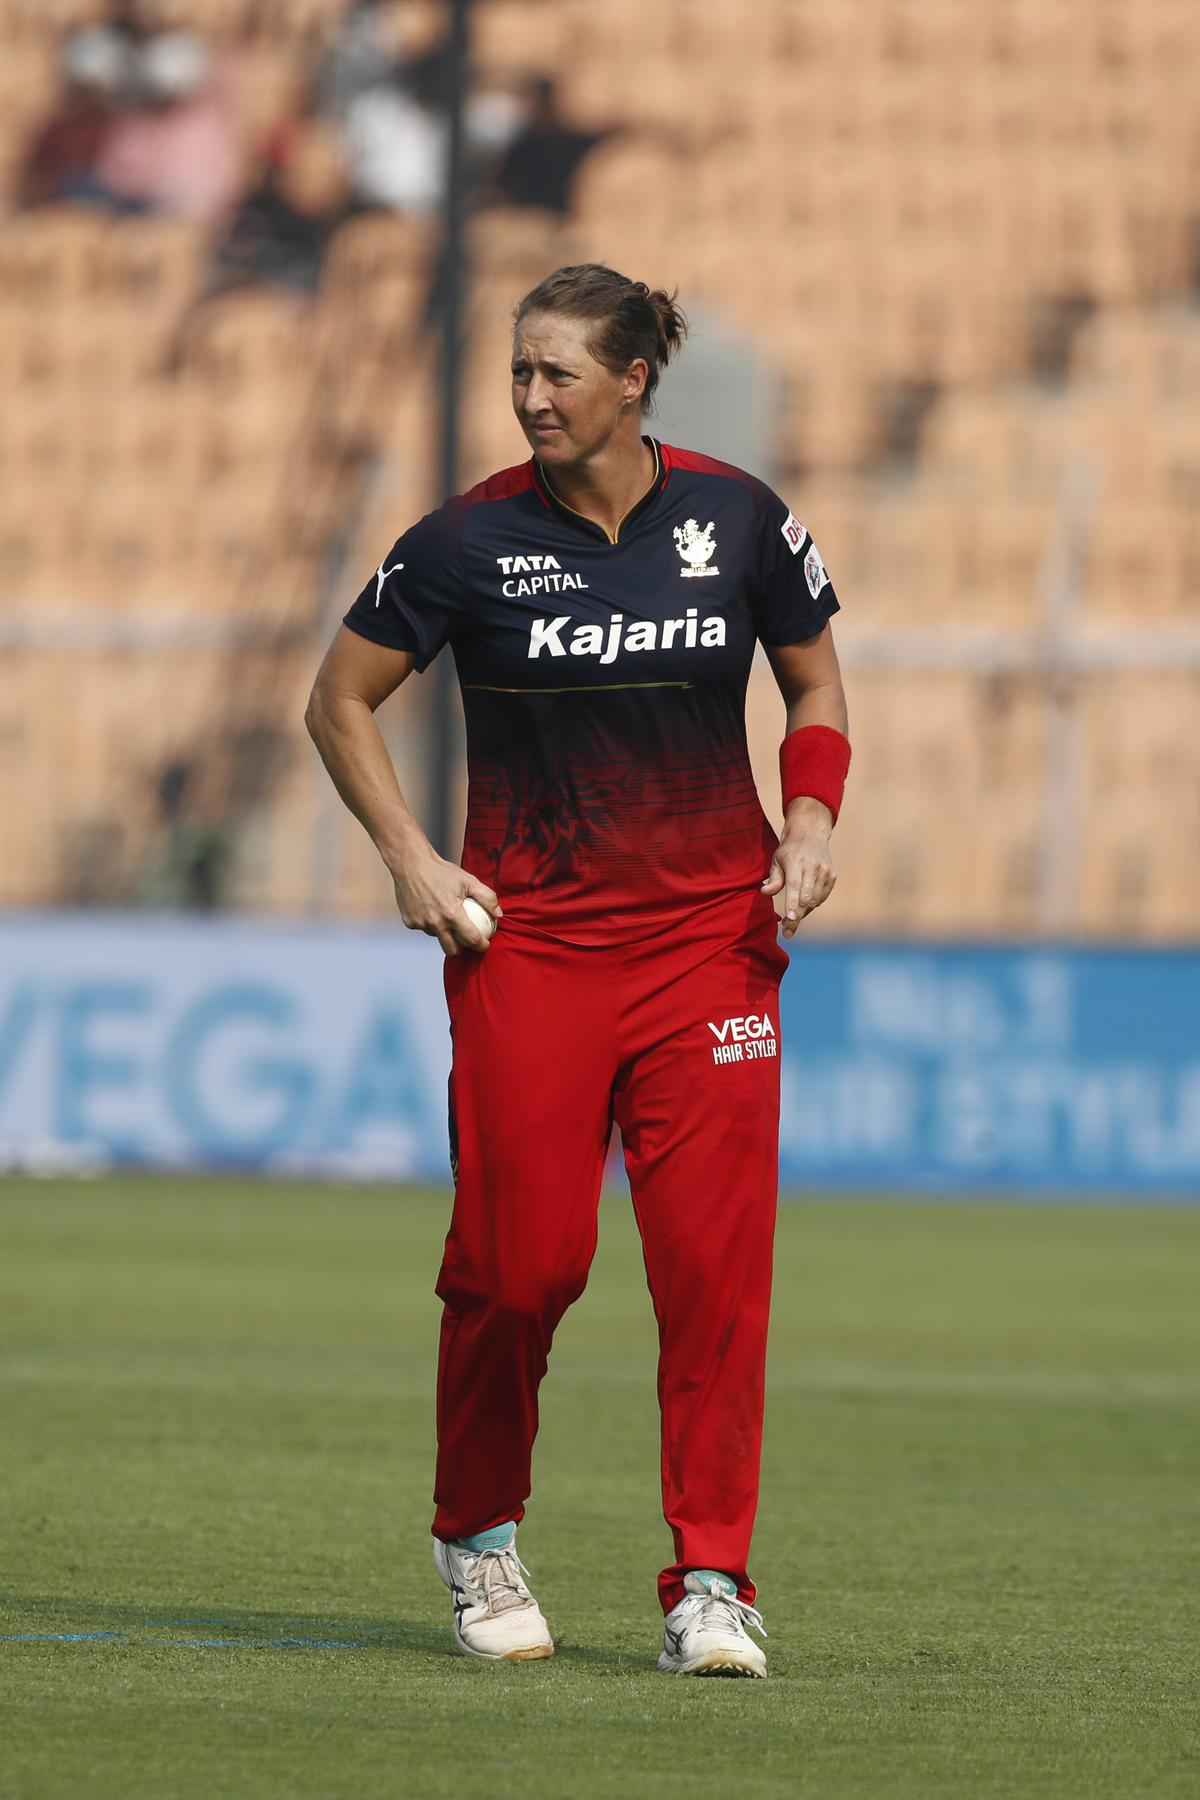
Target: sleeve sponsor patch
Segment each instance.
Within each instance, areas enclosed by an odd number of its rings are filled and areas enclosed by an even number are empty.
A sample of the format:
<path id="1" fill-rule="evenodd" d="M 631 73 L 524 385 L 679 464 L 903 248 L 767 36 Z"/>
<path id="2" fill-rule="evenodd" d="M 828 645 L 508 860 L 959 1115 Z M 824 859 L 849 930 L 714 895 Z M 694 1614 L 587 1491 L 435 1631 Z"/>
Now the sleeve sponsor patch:
<path id="1" fill-rule="evenodd" d="M 809 590 L 814 600 L 818 597 L 824 586 L 828 584 L 830 579 L 815 544 L 812 544 L 804 560 L 804 568 Z"/>
<path id="2" fill-rule="evenodd" d="M 796 556 L 800 551 L 807 534 L 804 525 L 789 511 L 786 519 L 781 528 L 781 532 L 785 539 L 792 554 Z"/>

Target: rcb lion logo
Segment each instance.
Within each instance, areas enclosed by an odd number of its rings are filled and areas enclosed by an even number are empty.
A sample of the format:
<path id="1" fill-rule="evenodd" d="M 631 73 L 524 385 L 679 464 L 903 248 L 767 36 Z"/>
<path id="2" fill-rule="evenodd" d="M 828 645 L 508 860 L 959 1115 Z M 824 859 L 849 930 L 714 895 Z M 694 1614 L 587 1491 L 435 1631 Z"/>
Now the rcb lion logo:
<path id="1" fill-rule="evenodd" d="M 679 570 L 681 577 L 689 578 L 719 575 L 718 566 L 707 566 L 715 552 L 714 522 L 710 520 L 702 532 L 695 518 L 689 518 L 682 527 L 675 527 L 673 534 L 678 552 L 685 566 Z"/>

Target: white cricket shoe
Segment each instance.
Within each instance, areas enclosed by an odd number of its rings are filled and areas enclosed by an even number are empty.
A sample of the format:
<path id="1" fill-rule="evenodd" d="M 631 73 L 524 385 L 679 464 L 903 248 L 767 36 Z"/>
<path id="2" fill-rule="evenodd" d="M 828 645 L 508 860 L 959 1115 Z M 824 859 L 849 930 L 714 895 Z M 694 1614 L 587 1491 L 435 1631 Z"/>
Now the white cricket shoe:
<path id="1" fill-rule="evenodd" d="M 665 1619 L 664 1649 L 658 1663 L 659 1671 L 683 1675 L 766 1677 L 766 1654 L 748 1638 L 744 1624 L 749 1623 L 765 1638 L 764 1622 L 756 1609 L 737 1598 L 733 1582 L 712 1571 L 691 1571 L 684 1577 L 685 1597 Z"/>
<path id="2" fill-rule="evenodd" d="M 456 1646 L 465 1654 L 495 1660 L 534 1660 L 553 1656 L 554 1647 L 549 1628 L 523 1577 L 528 1573 L 515 1551 L 515 1537 L 507 1546 L 475 1553 L 451 1543 L 434 1540 L 434 1560 L 439 1574 L 453 1595 Z"/>

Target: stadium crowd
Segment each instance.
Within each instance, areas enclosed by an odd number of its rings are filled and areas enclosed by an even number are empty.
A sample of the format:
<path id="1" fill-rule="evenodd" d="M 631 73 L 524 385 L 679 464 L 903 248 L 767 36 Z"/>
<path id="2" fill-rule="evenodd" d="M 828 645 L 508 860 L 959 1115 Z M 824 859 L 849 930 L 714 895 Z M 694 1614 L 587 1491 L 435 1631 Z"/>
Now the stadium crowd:
<path id="1" fill-rule="evenodd" d="M 67 31 L 59 49 L 60 88 L 50 112 L 34 129 L 20 160 L 13 198 L 19 209 L 61 203 L 100 208 L 119 216 L 154 214 L 200 221 L 214 230 L 211 288 L 263 282 L 310 294 L 317 288 L 324 249 L 338 222 L 373 208 L 422 219 L 439 214 L 447 180 L 449 50 L 440 10 L 369 0 L 349 7 L 326 45 L 316 51 L 292 106 L 241 141 L 237 100 L 241 69 L 237 43 L 218 49 L 200 31 L 155 23 L 161 9 L 142 0 L 113 0 L 109 18 Z M 573 180 L 587 155 L 616 129 L 580 130 L 562 116 L 554 81 L 541 74 L 524 81 L 479 70 L 472 84 L 465 122 L 470 186 L 474 204 L 569 212 Z"/>

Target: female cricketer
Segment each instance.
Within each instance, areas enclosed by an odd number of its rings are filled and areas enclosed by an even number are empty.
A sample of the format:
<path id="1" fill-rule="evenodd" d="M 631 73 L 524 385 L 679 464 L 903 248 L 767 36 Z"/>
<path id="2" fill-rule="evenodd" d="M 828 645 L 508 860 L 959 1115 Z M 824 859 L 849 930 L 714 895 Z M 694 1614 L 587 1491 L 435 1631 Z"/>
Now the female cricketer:
<path id="1" fill-rule="evenodd" d="M 674 299 L 597 264 L 558 269 L 524 297 L 515 314 L 511 398 L 533 456 L 443 505 L 400 537 L 350 610 L 316 678 L 307 723 L 339 793 L 369 832 L 393 878 L 402 921 L 442 944 L 453 1047 L 449 1110 L 456 1199 L 436 1291 L 444 1304 L 438 1372 L 434 1560 L 453 1597 L 456 1644 L 469 1655 L 514 1661 L 551 1656 L 554 1644 L 514 1546 L 528 1491 L 540 1385 L 557 1322 L 583 1290 L 596 1243 L 599 1190 L 612 1123 L 619 1125 L 660 1339 L 663 1500 L 676 1554 L 658 1582 L 666 1626 L 660 1669 L 677 1674 L 766 1674 L 748 1555 L 756 1506 L 777 1171 L 781 949 L 772 897 L 782 893 L 785 938 L 834 886 L 828 843 L 850 761 L 845 704 L 829 622 L 839 603 L 809 532 L 765 484 L 733 467 L 642 435 L 658 376 L 687 330 Z M 466 714 L 469 798 L 462 867 L 437 855 L 409 812 L 372 714 L 381 701 L 450 643 Z M 781 761 L 785 826 L 778 842 L 761 809 L 748 762 L 743 707 L 756 641 L 764 646 L 788 709 Z"/>

